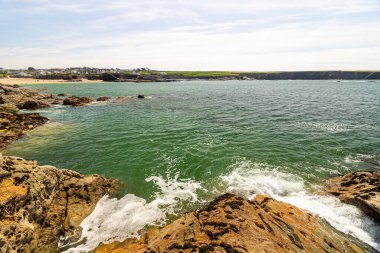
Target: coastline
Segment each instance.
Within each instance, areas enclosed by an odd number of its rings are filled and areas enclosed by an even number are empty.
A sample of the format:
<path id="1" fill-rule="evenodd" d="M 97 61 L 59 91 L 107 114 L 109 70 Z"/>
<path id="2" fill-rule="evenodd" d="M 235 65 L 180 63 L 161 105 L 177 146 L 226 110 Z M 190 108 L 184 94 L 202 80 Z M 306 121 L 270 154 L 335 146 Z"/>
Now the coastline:
<path id="1" fill-rule="evenodd" d="M 200 251 L 200 247 L 204 250 L 218 249 L 219 246 L 225 250 L 236 250 L 234 251 L 226 251 L 229 252 L 240 252 L 241 247 L 238 245 L 234 245 L 226 242 L 229 236 L 232 236 L 236 241 L 241 239 L 235 234 L 238 234 L 234 226 L 238 228 L 246 226 L 248 224 L 244 221 L 239 221 L 239 219 L 245 218 L 237 211 L 241 208 L 232 208 L 238 203 L 235 201 L 241 202 L 241 199 L 230 199 L 227 203 L 234 202 L 236 204 L 229 205 L 224 204 L 217 207 L 224 212 L 225 216 L 223 219 L 227 219 L 221 221 L 220 217 L 216 217 L 212 216 L 212 212 L 206 208 L 209 212 L 208 215 L 213 217 L 215 217 L 202 223 L 204 227 L 209 225 L 209 228 L 205 228 L 201 234 L 203 239 L 203 233 L 209 237 L 207 244 L 200 244 L 197 246 Z M 306 223 L 297 223 L 299 219 L 296 219 L 294 224 L 287 221 L 286 220 L 286 224 L 290 225 L 296 232 L 293 231 L 286 225 L 282 222 L 275 219 L 277 211 L 274 211 L 271 217 L 271 223 L 269 223 L 267 218 L 263 217 L 265 218 L 258 224 L 254 223 L 252 228 L 257 229 L 261 232 L 263 226 L 265 233 L 270 231 L 266 224 L 267 223 L 272 228 L 282 227 L 282 232 L 273 237 L 267 235 L 263 235 L 264 238 L 266 238 L 267 242 L 274 242 L 278 239 L 284 236 L 290 238 L 284 241 L 280 241 L 279 243 L 287 246 L 281 250 L 280 248 L 278 252 L 289 252 L 289 249 L 292 249 L 292 252 L 297 252 L 297 248 L 300 249 L 300 245 L 305 248 L 307 248 L 303 241 L 303 233 L 295 228 L 309 225 Z M 6 167 L 6 172 L 2 174 L 4 176 L 0 176 L 0 182 L 9 189 L 21 190 L 19 192 L 24 193 L 19 187 L 23 188 L 28 187 L 33 187 L 34 183 L 29 184 L 24 187 L 15 184 L 13 181 L 8 178 L 14 176 L 15 171 L 12 166 L 8 166 L 10 163 L 13 164 L 17 163 L 23 165 L 18 168 L 25 169 L 25 166 L 31 165 L 36 166 L 38 165 L 34 163 L 26 161 L 26 162 L 20 158 L 15 159 L 15 158 L 6 157 L 1 159 L 0 160 L 11 161 L 4 163 L 9 167 Z M 158 247 L 159 251 L 166 247 L 170 248 L 171 251 L 167 252 L 178 252 L 181 250 L 186 250 L 190 244 L 186 241 L 180 242 L 176 241 L 176 239 L 169 236 L 168 244 L 164 246 L 157 242 L 163 241 L 161 237 L 157 237 L 157 230 L 151 230 L 153 231 L 148 231 L 144 238 L 147 238 L 149 234 L 149 242 L 156 242 L 152 247 Z M 8 197 L 4 206 L 8 205 L 12 205 L 12 201 L 17 200 L 21 200 L 28 197 L 26 194 L 20 195 L 17 194 L 18 191 L 11 191 L 10 199 Z M 76 178 L 83 177 L 78 175 L 79 173 L 76 174 L 73 172 L 76 175 L 68 181 L 72 182 L 66 185 L 68 189 L 73 188 L 73 190 L 78 182 Z M 119 250 L 117 247 L 125 247 L 125 244 L 121 243 L 121 244 L 116 243 L 117 246 L 115 244 L 111 244 L 112 250 L 110 251 L 108 247 L 108 249 L 104 251 L 101 247 L 98 252 L 111 252 Z M 330 244 L 326 242 L 328 248 L 327 249 L 331 250 L 335 248 L 343 247 L 346 245 L 336 245 L 332 240 Z M 146 242 L 146 245 L 139 242 L 135 244 L 128 242 L 126 247 L 130 247 L 130 244 L 133 249 L 136 249 L 133 247 L 139 247 L 142 245 L 151 247 Z M 294 219 L 290 212 L 292 211 L 288 211 L 284 216 L 277 218 L 286 219 Z M 91 212 L 87 212 L 87 213 L 76 220 L 76 226 L 79 227 L 80 222 Z M 101 194 L 92 202 L 91 211 L 95 209 L 95 205 L 103 194 Z M 38 166 L 37 171 L 41 170 L 41 173 L 50 173 L 49 170 L 45 170 L 46 166 Z M 327 234 L 331 233 L 332 236 L 335 230 L 330 226 L 326 224 L 327 228 Z M 275 206 L 285 204 L 274 200 L 270 200 Z M 353 250 L 347 252 L 372 252 L 369 250 Z M 258 209 L 262 208 L 263 201 L 259 201 L 256 206 Z M 35 94 L 31 97 L 36 98 L 40 102 L 40 94 Z M 301 213 L 307 217 L 310 215 L 306 211 L 300 210 Z M 197 210 L 199 211 L 194 211 L 195 215 L 201 214 L 204 210 Z M 53 237 L 55 238 L 54 245 L 57 241 L 58 235 L 53 233 Z M 20 220 L 16 221 L 16 224 L 21 224 L 21 217 Z M 82 204 L 79 204 L 75 207 L 80 209 Z M 361 247 L 359 242 L 359 244 L 353 243 L 359 248 Z M 180 228 L 179 234 L 183 232 L 183 228 Z M 30 220 L 27 221 L 34 226 L 33 222 Z M 85 199 L 90 195 L 84 195 L 83 198 Z M 47 102 L 44 97 L 41 102 Z M 85 194 L 91 194 L 94 189 Z M 301 243 L 295 238 L 300 238 Z M 367 246 L 363 245 L 363 249 L 366 249 Z M 209 234 L 207 231 L 211 231 L 211 237 Z M 47 100 L 53 101 L 52 97 Z M 333 190 L 331 195 L 335 195 Z M 29 212 L 33 213 L 33 208 Z M 59 222 L 55 224 L 59 227 Z M 214 224 L 213 222 L 219 222 L 218 224 Z M 313 245 L 306 244 L 311 247 L 313 247 Z M 189 249 L 194 249 L 194 247 L 189 247 Z M 251 251 L 241 251 L 244 252 L 253 252 Z M 259 214 L 257 218 L 261 219 Z M 241 236 L 244 236 L 245 233 L 242 233 Z M 243 241 L 238 241 L 239 243 L 243 243 Z M 348 240 L 347 244 L 351 245 Z M 128 251 L 131 252 L 139 252 L 137 251 Z M 264 196 L 261 200 L 265 200 Z M 18 244 L 15 240 L 14 244 Z M 206 248 L 202 248 L 203 246 L 207 246 Z M 214 201 L 215 204 L 219 201 Z M 169 223 L 168 227 L 172 226 Z M 73 238 L 78 240 L 78 237 Z M 217 240 L 212 239 L 215 237 Z M 148 241 L 147 239 L 142 242 Z M 213 252 L 211 251 L 204 251 L 207 252 Z M 362 197 L 366 199 L 366 196 Z M 244 201 L 244 207 L 246 204 Z M 232 219 L 227 217 L 231 217 L 232 215 Z M 168 234 L 172 236 L 172 233 Z M 347 241 L 349 238 L 347 235 Z M 30 238 L 29 236 L 24 238 Z M 194 243 L 190 245 L 196 245 Z M 291 248 L 294 246 L 296 248 Z M 29 131 L 30 129 L 25 130 Z M 58 200 L 59 203 L 61 200 Z M 248 204 L 252 204 L 248 202 Z M 231 210 L 228 208 L 229 206 Z M 186 230 L 186 226 L 184 229 Z"/>
<path id="2" fill-rule="evenodd" d="M 37 84 L 44 84 L 63 83 L 95 83 L 104 82 L 101 80 L 95 80 L 81 79 L 77 81 L 60 79 L 45 79 L 25 78 L 0 78 L 0 84 L 10 85 L 14 85 Z"/>

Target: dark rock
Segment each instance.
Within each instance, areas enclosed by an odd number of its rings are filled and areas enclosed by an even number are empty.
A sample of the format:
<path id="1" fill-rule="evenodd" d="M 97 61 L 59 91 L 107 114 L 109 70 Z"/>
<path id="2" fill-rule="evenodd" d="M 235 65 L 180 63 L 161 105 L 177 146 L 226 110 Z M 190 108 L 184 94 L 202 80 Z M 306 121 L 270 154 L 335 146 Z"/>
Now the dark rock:
<path id="1" fill-rule="evenodd" d="M 77 106 L 81 106 L 89 103 L 92 102 L 92 99 L 88 97 L 81 97 L 75 96 L 71 96 L 63 100 L 63 104 L 66 105 Z"/>
<path id="2" fill-rule="evenodd" d="M 107 96 L 102 96 L 98 98 L 97 97 L 97 101 L 107 101 L 111 99 L 111 97 Z"/>
<path id="3" fill-rule="evenodd" d="M 104 73 L 103 75 L 102 73 L 101 79 L 104 81 L 115 81 L 119 79 L 120 77 L 120 75 L 116 74 Z"/>
<path id="4" fill-rule="evenodd" d="M 140 94 L 136 97 L 139 99 L 144 99 L 145 97 L 145 95 L 142 95 Z"/>
<path id="5" fill-rule="evenodd" d="M 56 96 L 65 96 L 66 97 L 70 95 L 66 93 L 65 93 L 60 93 Z"/>
<path id="6" fill-rule="evenodd" d="M 17 106 L 21 109 L 29 109 L 33 110 L 43 108 L 50 107 L 49 104 L 36 100 L 28 100 L 26 101 L 21 103 Z"/>

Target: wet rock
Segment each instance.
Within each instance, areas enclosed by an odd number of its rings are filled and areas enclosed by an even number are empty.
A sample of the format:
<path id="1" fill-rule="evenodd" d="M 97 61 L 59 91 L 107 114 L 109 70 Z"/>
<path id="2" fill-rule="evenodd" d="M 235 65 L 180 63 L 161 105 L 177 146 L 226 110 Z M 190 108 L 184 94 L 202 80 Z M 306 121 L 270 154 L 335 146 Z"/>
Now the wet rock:
<path id="1" fill-rule="evenodd" d="M 88 97 L 81 97 L 75 96 L 71 96 L 63 100 L 63 104 L 65 105 L 78 106 L 82 106 L 91 102 L 92 102 L 92 99 Z"/>
<path id="2" fill-rule="evenodd" d="M 111 99 L 111 97 L 107 96 L 102 96 L 98 98 L 97 97 L 97 101 L 107 101 Z"/>
<path id="3" fill-rule="evenodd" d="M 36 100 L 28 100 L 26 101 L 21 103 L 17 106 L 21 109 L 31 109 L 33 110 L 43 108 L 50 107 L 50 105 L 46 103 Z"/>
<path id="4" fill-rule="evenodd" d="M 8 177 L 0 177 L 0 239 L 2 243 L 0 252 L 58 252 L 58 243 L 60 236 L 69 236 L 78 234 L 78 227 L 81 221 L 92 212 L 98 200 L 106 194 L 114 194 L 119 182 L 96 175 L 84 175 L 70 170 L 60 169 L 50 166 L 40 166 L 34 161 L 29 161 L 16 157 L 3 157 L 3 162 L 1 170 L 8 173 Z"/>
<path id="5" fill-rule="evenodd" d="M 139 99 L 144 99 L 145 97 L 145 95 L 142 95 L 140 94 L 136 97 Z"/>
<path id="6" fill-rule="evenodd" d="M 333 178 L 327 182 L 326 189 L 327 192 L 337 197 L 343 202 L 354 205 L 358 207 L 364 212 L 368 215 L 374 218 L 378 222 L 380 222 L 380 173 L 371 171 L 363 171 L 359 172 L 355 172 L 342 176 Z"/>
<path id="7" fill-rule="evenodd" d="M 163 228 L 156 228 L 150 229 L 138 239 L 112 243 L 107 245 L 101 245 L 96 251 L 97 253 L 106 252 L 132 252 L 136 253 L 149 252 L 185 253 L 194 252 L 260 253 L 271 252 L 376 252 L 374 249 L 332 228 L 327 222 L 296 207 L 259 194 L 254 201 L 248 201 L 231 194 L 226 194 L 217 198 L 202 210 L 189 213 Z"/>
<path id="8" fill-rule="evenodd" d="M 37 113 L 20 114 L 12 112 L 0 112 L 0 150 L 4 149 L 7 145 L 19 137 L 23 135 L 28 131 L 33 129 L 46 123 L 48 120 L 47 118 L 42 116 Z"/>
<path id="9" fill-rule="evenodd" d="M 70 95 L 66 93 L 60 93 L 56 96 L 63 97 L 63 96 L 66 97 Z"/>

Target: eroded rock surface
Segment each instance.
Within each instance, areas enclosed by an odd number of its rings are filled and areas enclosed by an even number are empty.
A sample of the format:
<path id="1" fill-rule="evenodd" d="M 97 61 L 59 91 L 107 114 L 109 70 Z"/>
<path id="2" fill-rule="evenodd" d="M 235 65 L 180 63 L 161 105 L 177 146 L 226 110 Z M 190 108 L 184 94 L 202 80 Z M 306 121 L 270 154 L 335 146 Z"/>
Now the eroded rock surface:
<path id="1" fill-rule="evenodd" d="M 374 218 L 378 222 L 380 222 L 380 173 L 376 172 L 354 172 L 340 177 L 336 177 L 328 181 L 326 188 L 327 192 L 337 197 L 343 202 L 357 206 L 361 209 L 368 215 Z"/>
<path id="2" fill-rule="evenodd" d="M 137 253 L 152 252 L 181 252 L 186 253 L 195 252 L 199 253 L 214 252 L 222 253 L 273 252 L 376 252 L 374 249 L 336 230 L 323 220 L 287 203 L 280 202 L 268 197 L 260 195 L 252 202 L 230 194 L 225 194 L 212 202 L 209 206 L 202 210 L 189 213 L 165 227 L 160 229 L 150 229 L 138 240 L 130 240 L 120 243 L 116 242 L 108 245 L 102 245 L 96 251 L 97 253 L 106 252 L 132 252 Z"/>
<path id="3" fill-rule="evenodd" d="M 70 170 L 58 169 L 52 166 L 40 166 L 34 161 L 29 161 L 15 157 L 4 157 L 0 156 L 0 252 L 58 252 L 58 241 L 61 236 L 76 236 L 79 232 L 78 227 L 83 219 L 91 213 L 99 199 L 106 194 L 113 194 L 118 186 L 118 181 L 104 178 L 97 175 L 90 175 L 86 176 Z"/>

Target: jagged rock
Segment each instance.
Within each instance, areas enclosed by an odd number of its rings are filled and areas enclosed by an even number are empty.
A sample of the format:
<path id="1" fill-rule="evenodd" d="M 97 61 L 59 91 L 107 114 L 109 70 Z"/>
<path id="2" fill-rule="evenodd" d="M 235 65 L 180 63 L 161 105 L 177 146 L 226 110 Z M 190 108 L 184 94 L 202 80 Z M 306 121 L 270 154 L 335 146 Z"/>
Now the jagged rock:
<path id="1" fill-rule="evenodd" d="M 0 112 L 0 150 L 4 149 L 9 143 L 21 136 L 25 134 L 25 132 L 33 129 L 46 123 L 48 120 L 47 118 L 42 116 L 37 113 L 20 114 L 16 113 L 6 112 Z"/>
<path id="2" fill-rule="evenodd" d="M 340 232 L 331 227 L 327 222 L 296 207 L 286 203 L 280 202 L 266 196 L 258 195 L 254 201 L 249 201 L 230 194 L 225 194 L 215 200 L 202 210 L 189 213 L 163 228 L 150 229 L 138 239 L 112 243 L 107 245 L 101 245 L 96 251 L 97 253 L 110 252 L 129 252 L 140 253 L 147 252 L 186 253 L 195 252 L 199 253 L 214 252 L 229 253 L 302 252 L 377 252 L 371 247 Z"/>
<path id="3" fill-rule="evenodd" d="M 16 157 L 3 157 L 1 169 L 9 174 L 5 177 L 0 177 L 0 252 L 58 252 L 58 241 L 61 236 L 69 236 L 78 233 L 78 227 L 81 221 L 92 212 L 98 200 L 105 194 L 114 194 L 119 182 L 96 175 L 84 175 L 70 170 L 58 169 L 52 166 L 40 166 L 34 161 L 29 161 Z"/>
<path id="4" fill-rule="evenodd" d="M 50 107 L 50 105 L 46 103 L 36 100 L 28 100 L 26 101 L 21 103 L 17 106 L 21 109 L 33 109 L 31 110 L 38 109 L 48 107 Z"/>
<path id="5" fill-rule="evenodd" d="M 355 172 L 339 177 L 333 178 L 327 182 L 326 191 L 331 194 L 338 197 L 341 201 L 350 204 L 354 205 L 358 207 L 364 212 L 368 215 L 373 217 L 378 222 L 380 222 L 380 173 L 376 172 L 366 172 L 363 171 L 359 172 Z"/>
<path id="6" fill-rule="evenodd" d="M 71 96 L 63 100 L 63 104 L 66 105 L 77 106 L 81 106 L 89 103 L 93 101 L 91 100 L 93 99 L 86 97 Z"/>
<path id="7" fill-rule="evenodd" d="M 111 99 L 111 97 L 107 96 L 102 96 L 98 98 L 97 97 L 97 101 L 107 101 Z"/>

